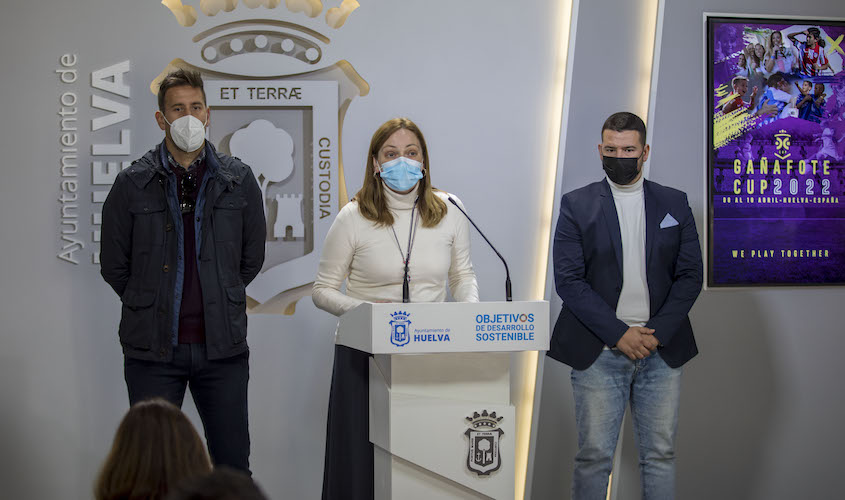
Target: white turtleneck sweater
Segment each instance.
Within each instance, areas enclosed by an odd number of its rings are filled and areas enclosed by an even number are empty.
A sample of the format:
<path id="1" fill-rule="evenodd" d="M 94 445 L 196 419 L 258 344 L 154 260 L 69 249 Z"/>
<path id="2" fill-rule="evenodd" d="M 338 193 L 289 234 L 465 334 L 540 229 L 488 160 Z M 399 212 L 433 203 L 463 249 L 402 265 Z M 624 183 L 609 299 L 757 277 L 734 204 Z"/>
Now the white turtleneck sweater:
<path id="1" fill-rule="evenodd" d="M 618 185 L 608 179 L 615 205 L 621 231 L 622 251 L 623 284 L 616 310 L 617 318 L 630 326 L 644 326 L 650 317 L 650 308 L 646 273 L 645 252 L 645 216 L 643 184 L 645 179 L 641 176 L 635 183 L 628 185 Z"/>
<path id="2" fill-rule="evenodd" d="M 324 243 L 318 271 L 312 290 L 312 300 L 317 307 L 338 316 L 365 302 L 401 302 L 404 271 L 404 258 L 407 253 L 412 211 L 417 195 L 416 191 L 403 195 L 384 188 L 388 206 L 395 217 L 392 227 L 380 227 L 360 214 L 357 202 L 351 201 L 340 210 L 328 233 Z M 435 192 L 447 205 L 447 213 L 436 227 L 428 228 L 422 226 L 418 210 L 414 211 L 416 234 L 413 240 L 409 269 L 411 302 L 437 302 L 446 300 L 446 281 L 456 301 L 475 302 L 479 301 L 476 278 L 471 264 L 469 226 L 465 217 L 447 202 L 448 192 Z M 346 294 L 340 291 L 343 281 L 347 279 Z M 457 197 L 451 196 L 460 204 Z"/>

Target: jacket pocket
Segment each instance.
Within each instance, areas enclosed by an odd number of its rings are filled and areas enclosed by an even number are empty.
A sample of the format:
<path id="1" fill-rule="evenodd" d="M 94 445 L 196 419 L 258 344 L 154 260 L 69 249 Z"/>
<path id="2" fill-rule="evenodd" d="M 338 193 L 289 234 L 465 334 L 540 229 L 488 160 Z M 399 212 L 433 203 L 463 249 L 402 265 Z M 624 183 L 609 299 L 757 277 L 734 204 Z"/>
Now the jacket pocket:
<path id="1" fill-rule="evenodd" d="M 127 289 L 121 298 L 122 304 L 122 314 L 119 329 L 119 335 L 121 343 L 134 349 L 149 350 L 156 331 L 156 318 L 154 305 L 157 294 L 155 290 L 141 290 Z"/>
<path id="2" fill-rule="evenodd" d="M 679 225 L 659 229 L 656 233 L 654 242 L 652 248 L 651 262 L 674 262 L 678 254 L 681 242 L 681 231 Z"/>
<path id="3" fill-rule="evenodd" d="M 129 210 L 133 217 L 132 237 L 133 241 L 133 247 L 151 247 L 164 245 L 165 241 L 165 233 L 166 227 L 170 222 L 168 219 L 164 200 L 151 199 L 149 200 L 140 200 L 132 202 L 129 206 Z"/>
<path id="4" fill-rule="evenodd" d="M 242 196 L 234 195 L 224 195 L 215 201 L 213 213 L 213 232 L 215 241 L 236 241 L 240 242 L 242 239 L 242 228 L 243 224 L 242 217 L 243 209 L 246 203 Z"/>
<path id="5" fill-rule="evenodd" d="M 235 286 L 226 288 L 227 306 L 231 334 L 233 343 L 238 343 L 242 342 L 246 339 L 247 331 L 246 298 L 245 289 L 242 285 Z"/>

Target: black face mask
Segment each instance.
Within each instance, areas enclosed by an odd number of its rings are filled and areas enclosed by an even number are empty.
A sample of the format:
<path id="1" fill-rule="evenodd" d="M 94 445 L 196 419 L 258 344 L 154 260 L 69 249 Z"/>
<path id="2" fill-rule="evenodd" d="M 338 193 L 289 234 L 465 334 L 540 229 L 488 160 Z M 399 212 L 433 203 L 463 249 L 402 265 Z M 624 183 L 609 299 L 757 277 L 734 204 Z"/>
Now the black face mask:
<path id="1" fill-rule="evenodd" d="M 626 185 L 631 183 L 638 175 L 638 162 L 640 157 L 628 158 L 620 158 L 616 157 L 602 156 L 602 165 L 605 172 L 611 181 L 619 185 Z"/>

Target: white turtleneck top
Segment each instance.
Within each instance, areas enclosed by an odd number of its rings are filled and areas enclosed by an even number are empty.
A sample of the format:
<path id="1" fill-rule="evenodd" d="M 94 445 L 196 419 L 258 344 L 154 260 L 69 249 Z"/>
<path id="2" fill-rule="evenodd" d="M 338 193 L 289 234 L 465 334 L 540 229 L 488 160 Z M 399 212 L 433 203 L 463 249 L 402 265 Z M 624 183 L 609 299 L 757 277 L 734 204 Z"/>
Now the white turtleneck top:
<path id="1" fill-rule="evenodd" d="M 645 216 L 643 184 L 645 179 L 641 176 L 639 180 L 629 185 L 618 185 L 608 179 L 615 205 L 621 231 L 622 251 L 623 284 L 616 310 L 617 318 L 630 326 L 644 326 L 650 317 L 650 308 L 646 273 L 645 252 Z"/>
<path id="2" fill-rule="evenodd" d="M 318 271 L 312 290 L 312 300 L 317 307 L 338 316 L 365 302 L 401 302 L 404 271 L 404 259 L 407 252 L 411 223 L 411 214 L 418 193 L 399 194 L 385 188 L 387 203 L 394 216 L 393 227 L 380 227 L 360 214 L 357 201 L 351 201 L 340 210 L 328 233 L 324 243 Z M 469 225 L 465 217 L 447 202 L 448 192 L 435 192 L 447 205 L 447 213 L 436 227 L 428 228 L 422 226 L 419 210 L 414 210 L 416 233 L 412 243 L 409 270 L 410 302 L 437 302 L 446 300 L 446 283 L 456 301 L 475 302 L 479 301 L 476 278 L 471 261 Z M 348 281 L 345 294 L 340 291 L 344 280 Z M 457 197 L 451 196 L 460 204 Z"/>

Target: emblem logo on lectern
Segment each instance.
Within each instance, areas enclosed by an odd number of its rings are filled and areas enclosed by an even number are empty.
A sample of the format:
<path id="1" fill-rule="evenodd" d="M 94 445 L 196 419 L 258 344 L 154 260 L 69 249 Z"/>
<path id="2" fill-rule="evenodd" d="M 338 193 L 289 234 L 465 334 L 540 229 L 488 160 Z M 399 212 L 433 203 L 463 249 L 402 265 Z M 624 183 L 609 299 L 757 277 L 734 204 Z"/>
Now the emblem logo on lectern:
<path id="1" fill-rule="evenodd" d="M 408 329 L 411 323 L 409 319 L 409 313 L 400 311 L 391 313 L 390 330 L 390 342 L 399 347 L 406 345 L 410 342 L 410 333 Z"/>
<path id="2" fill-rule="evenodd" d="M 469 441 L 468 445 L 467 466 L 469 470 L 476 473 L 480 476 L 485 476 L 499 469 L 501 465 L 499 446 L 500 437 L 504 434 L 503 430 L 498 428 L 499 423 L 504 417 L 497 417 L 495 410 L 488 414 L 487 410 L 483 410 L 481 414 L 474 412 L 472 416 L 466 418 L 471 428 L 466 430 L 465 434 Z"/>

